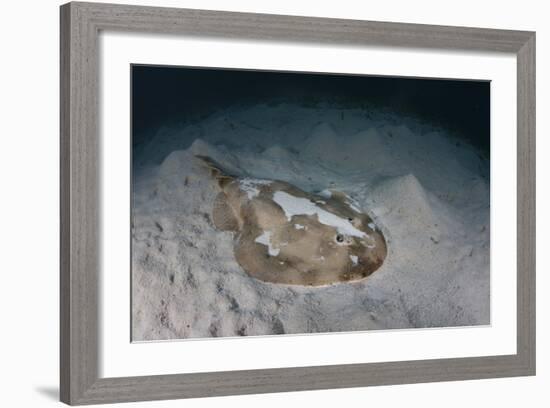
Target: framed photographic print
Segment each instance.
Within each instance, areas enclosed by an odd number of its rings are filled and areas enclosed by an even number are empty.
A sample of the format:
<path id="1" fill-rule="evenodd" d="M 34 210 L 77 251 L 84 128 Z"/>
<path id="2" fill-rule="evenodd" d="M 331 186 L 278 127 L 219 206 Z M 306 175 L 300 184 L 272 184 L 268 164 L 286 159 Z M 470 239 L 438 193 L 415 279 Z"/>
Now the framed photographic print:
<path id="1" fill-rule="evenodd" d="M 61 7 L 61 399 L 68 405 L 166 399 L 529 375 L 535 374 L 535 33 L 529 32 L 72 2 Z"/>

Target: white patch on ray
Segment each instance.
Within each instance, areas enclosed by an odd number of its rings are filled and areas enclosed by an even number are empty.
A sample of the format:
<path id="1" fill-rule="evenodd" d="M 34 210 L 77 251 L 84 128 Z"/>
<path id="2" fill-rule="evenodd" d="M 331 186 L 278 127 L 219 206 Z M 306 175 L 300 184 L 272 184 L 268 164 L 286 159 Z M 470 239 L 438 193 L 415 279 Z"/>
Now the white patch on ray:
<path id="1" fill-rule="evenodd" d="M 270 231 L 266 231 L 255 239 L 255 242 L 262 244 L 268 247 L 268 254 L 271 256 L 276 256 L 280 253 L 280 249 L 278 248 L 273 247 L 271 241 L 271 233 Z"/>
<path id="2" fill-rule="evenodd" d="M 362 238 L 367 236 L 367 234 L 353 226 L 349 220 L 340 217 L 319 207 L 309 199 L 297 197 L 291 195 L 283 191 L 276 191 L 273 196 L 273 199 L 283 210 L 289 222 L 294 215 L 317 215 L 319 222 L 325 225 L 335 227 L 340 234 Z"/>

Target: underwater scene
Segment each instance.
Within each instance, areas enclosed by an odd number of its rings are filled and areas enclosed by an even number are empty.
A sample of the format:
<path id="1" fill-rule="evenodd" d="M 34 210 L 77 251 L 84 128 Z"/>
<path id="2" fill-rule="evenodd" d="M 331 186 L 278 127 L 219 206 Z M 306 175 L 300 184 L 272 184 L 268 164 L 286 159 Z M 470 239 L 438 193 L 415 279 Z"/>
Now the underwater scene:
<path id="1" fill-rule="evenodd" d="M 132 341 L 317 333 L 490 325 L 490 81 L 381 77 L 372 76 L 143 65 L 132 65 L 131 313 Z"/>

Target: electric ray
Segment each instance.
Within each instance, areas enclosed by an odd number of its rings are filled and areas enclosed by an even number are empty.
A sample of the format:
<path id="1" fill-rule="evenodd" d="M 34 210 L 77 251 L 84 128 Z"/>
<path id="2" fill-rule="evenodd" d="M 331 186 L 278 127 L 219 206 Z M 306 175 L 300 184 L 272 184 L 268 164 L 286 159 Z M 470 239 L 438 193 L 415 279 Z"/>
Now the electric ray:
<path id="1" fill-rule="evenodd" d="M 360 280 L 370 275 L 382 265 L 387 253 L 386 243 L 382 233 L 367 214 L 362 213 L 355 202 L 344 193 L 326 190 L 318 194 L 307 193 L 284 181 L 246 178 L 233 175 L 208 156 L 196 156 L 205 163 L 218 182 L 221 191 L 216 197 L 212 212 L 212 219 L 217 229 L 236 232 L 234 250 L 237 262 L 251 276 L 262 281 L 283 284 L 316 286 Z"/>

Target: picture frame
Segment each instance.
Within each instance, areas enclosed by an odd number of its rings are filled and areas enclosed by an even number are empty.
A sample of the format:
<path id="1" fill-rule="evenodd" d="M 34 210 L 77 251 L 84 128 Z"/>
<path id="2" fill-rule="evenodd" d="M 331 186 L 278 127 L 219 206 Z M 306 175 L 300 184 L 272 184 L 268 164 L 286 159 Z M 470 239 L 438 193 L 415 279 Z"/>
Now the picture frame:
<path id="1" fill-rule="evenodd" d="M 201 397 L 292 391 L 535 375 L 535 36 L 534 32 L 304 17 L 74 2 L 60 7 L 61 31 L 60 185 L 61 248 L 60 253 L 60 400 L 71 405 Z M 99 376 L 99 260 L 99 164 L 102 158 L 99 143 L 99 34 L 102 30 L 174 35 L 299 42 L 357 46 L 372 45 L 396 47 L 515 53 L 517 61 L 517 353 L 510 355 L 370 363 L 131 377 L 103 378 Z"/>

